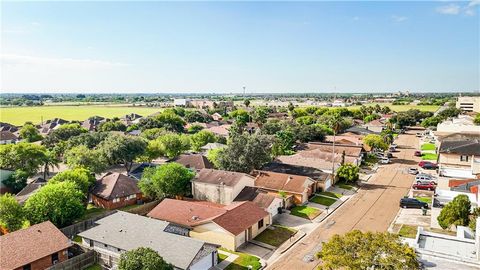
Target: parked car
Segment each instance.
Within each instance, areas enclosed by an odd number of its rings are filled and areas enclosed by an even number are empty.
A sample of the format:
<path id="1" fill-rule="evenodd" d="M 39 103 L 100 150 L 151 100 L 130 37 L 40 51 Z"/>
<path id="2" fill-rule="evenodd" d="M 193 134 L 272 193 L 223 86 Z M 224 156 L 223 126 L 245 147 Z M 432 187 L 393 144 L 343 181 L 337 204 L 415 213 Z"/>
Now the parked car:
<path id="1" fill-rule="evenodd" d="M 391 147 L 396 148 L 399 146 L 395 143 L 392 143 L 390 146 Z"/>
<path id="2" fill-rule="evenodd" d="M 408 173 L 411 174 L 415 175 L 419 173 L 418 169 L 413 167 L 412 167 L 408 169 Z"/>
<path id="3" fill-rule="evenodd" d="M 422 155 L 421 151 L 418 150 L 414 152 L 414 156 L 421 157 Z"/>
<path id="4" fill-rule="evenodd" d="M 380 163 L 385 164 L 386 164 L 390 163 L 390 159 L 387 157 L 383 157 L 380 159 Z"/>
<path id="5" fill-rule="evenodd" d="M 434 191 L 436 189 L 436 185 L 430 182 L 428 183 L 418 183 L 413 185 L 412 188 L 416 190 L 427 190 Z"/>
<path id="6" fill-rule="evenodd" d="M 393 154 L 390 152 L 388 152 L 384 155 L 389 158 L 393 158 Z"/>
<path id="7" fill-rule="evenodd" d="M 428 208 L 428 204 L 424 202 L 422 202 L 414 198 L 403 198 L 401 199 L 400 200 L 400 207 L 403 208 Z"/>
<path id="8" fill-rule="evenodd" d="M 423 183 L 431 183 L 436 184 L 436 178 L 431 175 L 421 173 L 423 174 L 417 174 L 415 178 L 415 181 L 418 183 L 416 184 Z"/>
<path id="9" fill-rule="evenodd" d="M 416 133 L 416 137 L 422 137 L 424 135 L 421 133 Z"/>
<path id="10" fill-rule="evenodd" d="M 420 162 L 419 162 L 418 166 L 419 166 L 424 169 L 437 169 L 438 167 L 439 166 L 435 163 L 434 163 L 427 161 L 422 161 Z"/>

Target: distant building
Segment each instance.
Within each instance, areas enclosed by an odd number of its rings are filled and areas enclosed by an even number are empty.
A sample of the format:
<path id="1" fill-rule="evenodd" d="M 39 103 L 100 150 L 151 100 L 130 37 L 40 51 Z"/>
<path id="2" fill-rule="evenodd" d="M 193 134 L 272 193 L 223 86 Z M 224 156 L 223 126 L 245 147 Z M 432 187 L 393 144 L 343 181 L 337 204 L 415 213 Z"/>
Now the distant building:
<path id="1" fill-rule="evenodd" d="M 479 113 L 480 111 L 480 96 L 477 96 L 473 97 L 458 97 L 457 104 L 456 102 L 456 107 L 462 110 L 463 111 L 471 112 L 475 112 Z"/>
<path id="2" fill-rule="evenodd" d="M 0 131 L 0 145 L 7 144 L 12 144 L 16 143 L 19 139 L 15 134 L 9 131 Z"/>
<path id="3" fill-rule="evenodd" d="M 186 99 L 174 99 L 174 103 L 173 101 L 174 106 L 179 107 L 189 107 L 191 104 L 190 100 Z"/>

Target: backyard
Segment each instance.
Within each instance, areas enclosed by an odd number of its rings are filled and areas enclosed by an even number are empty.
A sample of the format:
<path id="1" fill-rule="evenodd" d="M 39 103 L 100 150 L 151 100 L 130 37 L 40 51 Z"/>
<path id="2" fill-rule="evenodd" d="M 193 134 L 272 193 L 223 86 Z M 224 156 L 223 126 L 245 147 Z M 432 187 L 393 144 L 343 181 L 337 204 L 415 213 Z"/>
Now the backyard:
<path id="1" fill-rule="evenodd" d="M 291 214 L 296 216 L 311 220 L 320 215 L 322 211 L 319 209 L 307 206 L 301 205 L 303 206 L 297 206 L 291 209 Z"/>
<path id="2" fill-rule="evenodd" d="M 286 241 L 297 232 L 296 230 L 288 227 L 278 225 L 274 225 L 271 227 L 266 229 L 254 239 L 254 240 L 262 242 L 272 246 L 278 247 L 283 243 Z"/>

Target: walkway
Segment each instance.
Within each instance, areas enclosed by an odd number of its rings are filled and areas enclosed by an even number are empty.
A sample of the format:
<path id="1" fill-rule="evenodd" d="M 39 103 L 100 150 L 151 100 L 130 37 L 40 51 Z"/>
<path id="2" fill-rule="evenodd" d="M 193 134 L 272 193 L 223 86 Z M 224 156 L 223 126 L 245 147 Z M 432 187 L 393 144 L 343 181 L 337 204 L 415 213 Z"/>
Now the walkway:
<path id="1" fill-rule="evenodd" d="M 225 268 L 239 257 L 238 255 L 231 253 L 218 249 L 218 253 L 221 254 L 227 255 L 228 257 L 216 265 L 216 269 L 221 270 L 225 269 Z"/>

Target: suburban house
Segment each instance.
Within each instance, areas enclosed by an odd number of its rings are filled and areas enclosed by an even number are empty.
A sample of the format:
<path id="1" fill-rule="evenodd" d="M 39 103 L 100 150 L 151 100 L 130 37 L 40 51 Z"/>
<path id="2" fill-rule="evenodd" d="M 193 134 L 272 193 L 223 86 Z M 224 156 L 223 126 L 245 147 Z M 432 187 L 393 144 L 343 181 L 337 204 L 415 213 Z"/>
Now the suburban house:
<path id="1" fill-rule="evenodd" d="M 234 200 L 236 202 L 246 201 L 250 201 L 254 203 L 259 207 L 263 209 L 269 213 L 271 218 L 277 215 L 281 210 L 281 208 L 285 207 L 284 203 L 284 199 L 289 199 L 287 198 L 283 198 L 278 194 L 273 194 L 259 188 L 247 186 L 243 188 L 243 189 Z"/>
<path id="2" fill-rule="evenodd" d="M 240 193 L 245 186 L 254 186 L 255 178 L 247 174 L 237 172 L 209 169 L 201 169 L 192 181 L 192 194 L 194 199 L 199 200 L 206 200 L 208 201 L 227 205 L 233 202 L 234 198 Z"/>
<path id="3" fill-rule="evenodd" d="M 214 203 L 202 201 L 186 201 L 180 200 L 164 199 L 161 203 L 156 206 L 147 216 L 169 222 L 178 226 L 189 230 L 188 234 L 190 237 L 216 244 L 233 251 L 252 239 L 268 227 L 271 223 L 270 214 L 256 205 L 255 203 L 249 201 L 232 203 L 231 205 L 226 206 Z"/>
<path id="4" fill-rule="evenodd" d="M 316 168 L 312 167 L 302 166 L 276 162 L 271 162 L 262 167 L 262 171 L 268 171 L 287 174 L 299 175 L 306 176 L 310 178 L 316 182 L 316 191 L 324 191 L 329 189 L 334 183 L 331 174 L 322 171 Z"/>
<path id="5" fill-rule="evenodd" d="M 0 131 L 0 145 L 9 144 L 13 144 L 20 140 L 19 139 L 15 134 L 9 131 Z"/>
<path id="6" fill-rule="evenodd" d="M 325 138 L 326 143 L 327 142 L 332 143 L 335 141 L 336 145 L 339 144 L 347 144 L 361 146 L 363 145 L 363 142 L 362 137 L 364 136 L 354 134 L 348 135 L 342 134 L 334 136 L 328 134 Z"/>
<path id="7" fill-rule="evenodd" d="M 142 194 L 137 185 L 137 180 L 126 175 L 116 172 L 114 173 L 108 173 L 98 180 L 96 182 L 91 192 L 91 199 L 94 205 L 108 209 L 114 209 L 135 204 L 142 199 Z"/>
<path id="8" fill-rule="evenodd" d="M 345 133 L 349 133 L 359 135 L 365 135 L 374 134 L 378 134 L 381 132 L 377 132 L 360 126 L 353 126 L 345 130 Z"/>
<path id="9" fill-rule="evenodd" d="M 226 137 L 228 137 L 229 133 L 229 130 L 231 126 L 230 124 L 225 124 L 217 126 L 212 126 L 206 129 L 207 130 L 219 136 Z"/>
<path id="10" fill-rule="evenodd" d="M 125 115 L 120 118 L 120 122 L 121 120 L 126 126 L 130 126 L 130 125 L 138 123 L 142 117 L 142 116 L 135 113 L 132 113 Z"/>
<path id="11" fill-rule="evenodd" d="M 48 135 L 51 131 L 57 128 L 61 125 L 68 123 L 69 123 L 69 121 L 59 118 L 55 118 L 53 119 L 45 121 L 47 122 L 42 123 L 39 125 L 37 125 L 37 127 L 41 135 L 44 136 Z"/>
<path id="12" fill-rule="evenodd" d="M 217 264 L 217 246 L 194 239 L 169 232 L 170 223 L 146 217 L 125 212 L 120 211 L 96 221 L 96 225 L 90 229 L 78 234 L 82 239 L 82 245 L 87 248 L 94 250 L 98 253 L 98 259 L 110 268 L 117 265 L 121 253 L 141 247 L 145 247 L 150 248 L 158 252 L 161 257 L 167 262 L 173 265 L 176 269 L 203 270 L 210 269 Z"/>
<path id="13" fill-rule="evenodd" d="M 72 245 L 69 239 L 58 229 L 50 221 L 46 221 L 2 236 L 0 236 L 0 245 L 1 249 L 0 256 L 0 269 L 5 270 L 9 269 L 22 270 L 43 270 L 57 263 L 62 262 L 68 259 L 68 248 Z"/>
<path id="14" fill-rule="evenodd" d="M 333 149 L 336 154 L 341 154 L 341 155 L 345 154 L 347 156 L 356 158 L 360 160 L 362 160 L 365 152 L 362 145 L 346 144 L 335 144 L 334 148 L 332 143 L 312 142 L 311 142 L 306 144 L 307 149 L 311 150 L 315 149 L 319 149 L 321 151 L 329 153 L 332 153 Z"/>
<path id="15" fill-rule="evenodd" d="M 128 176 L 132 177 L 138 180 L 140 180 L 141 179 L 145 169 L 148 168 L 153 168 L 159 165 L 152 163 L 148 163 L 144 162 L 146 163 L 138 163 L 133 165 L 129 173 L 128 172 Z"/>
<path id="16" fill-rule="evenodd" d="M 172 162 L 175 162 L 183 165 L 187 168 L 190 168 L 196 170 L 207 169 L 211 169 L 214 167 L 211 163 L 204 155 L 200 154 L 183 154 L 172 160 Z"/>
<path id="17" fill-rule="evenodd" d="M 17 132 L 19 129 L 19 127 L 13 125 L 8 123 L 2 122 L 0 122 L 0 131 L 9 131 L 13 133 Z"/>
<path id="18" fill-rule="evenodd" d="M 442 122 L 437 125 L 437 130 L 433 133 L 437 136 L 448 135 L 454 133 L 476 133 L 480 138 L 480 127 L 473 122 L 474 118 L 468 115 L 459 115 L 458 117 L 449 119 Z"/>
<path id="19" fill-rule="evenodd" d="M 228 108 L 233 108 L 234 104 L 233 101 L 216 101 L 199 99 L 195 99 L 190 101 L 191 106 L 201 109 L 210 109 L 227 107 Z"/>
<path id="20" fill-rule="evenodd" d="M 92 117 L 91 117 L 82 122 L 81 125 L 83 127 L 89 131 L 97 131 L 100 125 L 105 122 L 110 120 L 100 116 L 94 116 Z"/>
<path id="21" fill-rule="evenodd" d="M 226 147 L 226 145 L 221 143 L 207 143 L 207 144 L 201 147 L 201 150 L 206 152 L 213 149 L 224 148 Z"/>
<path id="22" fill-rule="evenodd" d="M 272 172 L 268 171 L 255 171 L 252 173 L 256 176 L 255 181 L 255 187 L 257 187 L 267 191 L 272 194 L 280 194 L 280 192 L 284 192 L 288 195 L 292 195 L 292 203 L 299 205 L 307 202 L 309 197 L 316 192 L 316 182 L 312 179 L 308 177 L 304 176 L 281 173 Z"/>
<path id="23" fill-rule="evenodd" d="M 385 121 L 380 119 L 375 119 L 377 120 L 374 120 L 364 124 L 363 126 L 365 129 L 373 131 L 379 133 L 385 129 L 386 127 Z"/>
<path id="24" fill-rule="evenodd" d="M 478 178 L 480 175 L 480 141 L 478 137 L 473 136 L 471 139 L 455 140 L 443 140 L 440 145 L 438 158 L 439 172 L 440 175 L 449 177 L 468 178 Z"/>

